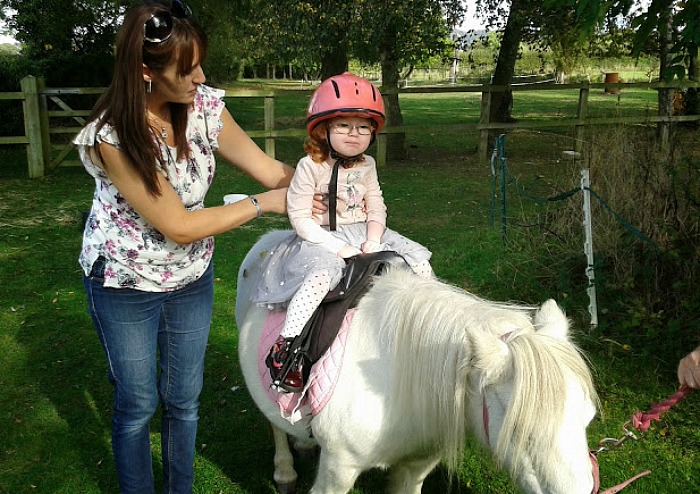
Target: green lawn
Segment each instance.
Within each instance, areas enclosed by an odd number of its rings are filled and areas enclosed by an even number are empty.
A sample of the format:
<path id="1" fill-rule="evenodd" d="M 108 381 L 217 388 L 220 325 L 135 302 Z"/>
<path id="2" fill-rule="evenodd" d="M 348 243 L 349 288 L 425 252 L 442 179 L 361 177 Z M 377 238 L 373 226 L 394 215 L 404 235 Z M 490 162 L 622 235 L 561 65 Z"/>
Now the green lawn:
<path id="1" fill-rule="evenodd" d="M 81 212 L 89 208 L 93 185 L 81 168 L 61 168 L 43 179 L 27 180 L 25 156 L 21 148 L 1 147 L 0 152 L 0 448 L 0 493 L 117 493 L 109 442 L 111 396 L 103 355 L 86 310 L 77 258 L 81 241 Z M 605 437 L 621 437 L 621 427 L 634 413 L 664 399 L 676 389 L 675 364 L 700 338 L 687 331 L 643 337 L 623 330 L 630 315 L 617 310 L 613 292 L 600 291 L 601 327 L 591 332 L 588 327 L 582 253 L 556 251 L 556 242 L 530 230 L 535 217 L 550 215 L 559 205 L 535 203 L 509 184 L 509 240 L 504 244 L 498 227 L 489 229 L 490 164 L 475 155 L 476 133 L 444 133 L 424 126 L 473 119 L 479 108 L 477 95 L 428 97 L 410 94 L 401 100 L 407 124 L 425 127 L 408 133 L 408 159 L 380 170 L 391 227 L 432 248 L 434 269 L 441 278 L 488 298 L 539 303 L 550 297 L 560 302 L 574 322 L 577 340 L 589 354 L 603 408 L 589 430 L 590 446 Z M 246 392 L 236 357 L 235 284 L 238 265 L 256 238 L 269 229 L 288 227 L 283 217 L 268 217 L 218 237 L 215 258 L 217 282 L 214 318 L 206 367 L 196 465 L 196 493 L 271 493 L 273 445 L 266 424 Z M 604 488 L 648 468 L 654 472 L 625 491 L 632 493 L 700 492 L 700 433 L 696 419 L 700 413 L 700 394 L 693 394 L 662 417 L 645 438 L 600 456 Z M 574 145 L 567 129 L 509 133 L 506 147 L 510 177 L 531 194 L 545 198 L 577 186 L 576 171 L 560 154 Z M 423 492 L 478 493 L 516 493 L 514 486 L 477 450 L 466 455 L 459 481 L 450 484 L 442 468 L 429 477 Z M 569 113 L 571 102 L 538 93 L 516 95 L 515 117 Z M 255 184 L 223 164 L 207 199 L 209 204 L 219 204 L 226 193 L 259 191 Z M 277 105 L 278 126 L 301 126 L 307 97 L 292 94 Z M 231 111 L 246 129 L 261 125 L 262 100 L 230 101 Z M 387 480 L 382 472 L 364 473 L 353 493 L 381 493 Z M 278 144 L 279 155 L 292 164 L 301 154 L 301 141 L 289 138 Z M 302 461 L 300 493 L 308 491 L 315 471 L 315 464 Z M 600 94 L 601 112 L 608 114 L 618 108 L 617 97 Z M 633 104 L 644 112 L 649 98 L 640 95 Z M 699 317 L 692 304 L 687 309 L 688 326 Z M 158 426 L 154 423 L 152 440 L 158 444 Z M 698 145 L 698 133 L 691 134 L 692 147 Z"/>

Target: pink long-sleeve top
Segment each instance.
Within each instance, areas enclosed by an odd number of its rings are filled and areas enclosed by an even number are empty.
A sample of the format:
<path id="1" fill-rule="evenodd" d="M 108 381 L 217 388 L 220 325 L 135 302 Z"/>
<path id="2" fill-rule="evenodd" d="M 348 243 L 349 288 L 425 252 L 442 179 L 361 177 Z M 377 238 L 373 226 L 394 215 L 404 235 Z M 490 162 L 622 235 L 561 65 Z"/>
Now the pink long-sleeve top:
<path id="1" fill-rule="evenodd" d="M 290 184 L 287 196 L 288 215 L 292 226 L 298 235 L 308 242 L 320 244 L 337 254 L 346 242 L 334 236 L 325 226 L 329 225 L 328 211 L 320 216 L 312 213 L 313 194 L 328 195 L 332 167 L 328 162 L 316 163 L 307 155 L 298 162 L 294 176 Z M 386 227 L 386 209 L 378 179 L 375 160 L 366 154 L 362 163 L 349 168 L 340 167 L 338 173 L 338 181 L 336 221 L 338 225 L 375 221 Z"/>

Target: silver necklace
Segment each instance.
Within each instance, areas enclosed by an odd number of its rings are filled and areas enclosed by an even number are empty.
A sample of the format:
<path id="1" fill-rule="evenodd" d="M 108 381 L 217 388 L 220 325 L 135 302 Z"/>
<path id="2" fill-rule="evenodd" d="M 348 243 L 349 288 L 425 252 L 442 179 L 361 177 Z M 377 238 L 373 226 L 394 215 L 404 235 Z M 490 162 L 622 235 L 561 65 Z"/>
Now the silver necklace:
<path id="1" fill-rule="evenodd" d="M 166 128 L 157 117 L 151 115 L 149 116 L 151 120 L 156 127 L 160 127 L 160 135 L 162 139 L 166 139 L 169 137 L 169 133 L 168 133 Z"/>

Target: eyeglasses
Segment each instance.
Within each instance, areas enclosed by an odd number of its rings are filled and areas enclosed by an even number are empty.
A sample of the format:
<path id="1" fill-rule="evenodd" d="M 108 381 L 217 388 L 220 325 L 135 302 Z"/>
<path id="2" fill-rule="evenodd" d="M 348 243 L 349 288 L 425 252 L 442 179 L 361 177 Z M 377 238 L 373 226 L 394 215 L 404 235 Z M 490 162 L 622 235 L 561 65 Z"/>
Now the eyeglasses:
<path id="1" fill-rule="evenodd" d="M 359 135 L 370 135 L 374 132 L 374 127 L 368 124 L 355 125 L 351 125 L 346 123 L 339 123 L 332 126 L 333 130 L 338 134 L 346 135 L 351 133 L 354 128 Z"/>
<path id="2" fill-rule="evenodd" d="M 181 0 L 171 0 L 169 10 L 163 10 L 153 14 L 144 24 L 144 40 L 153 43 L 161 43 L 165 41 L 172 35 L 173 27 L 173 17 L 184 19 L 190 19 L 192 16 L 192 10 Z"/>

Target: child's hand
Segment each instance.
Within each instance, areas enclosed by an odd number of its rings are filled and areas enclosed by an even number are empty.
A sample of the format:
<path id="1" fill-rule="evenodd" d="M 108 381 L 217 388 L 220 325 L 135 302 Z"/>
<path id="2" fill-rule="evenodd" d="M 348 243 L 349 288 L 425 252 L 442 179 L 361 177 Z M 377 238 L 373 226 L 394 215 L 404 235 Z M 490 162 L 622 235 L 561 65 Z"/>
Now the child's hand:
<path id="1" fill-rule="evenodd" d="M 337 253 L 338 256 L 345 259 L 362 253 L 363 252 L 358 249 L 348 244 L 345 244 Z"/>
<path id="2" fill-rule="evenodd" d="M 380 251 L 381 246 L 380 242 L 372 240 L 367 240 L 361 245 L 362 249 L 361 249 L 363 253 L 371 253 Z"/>

